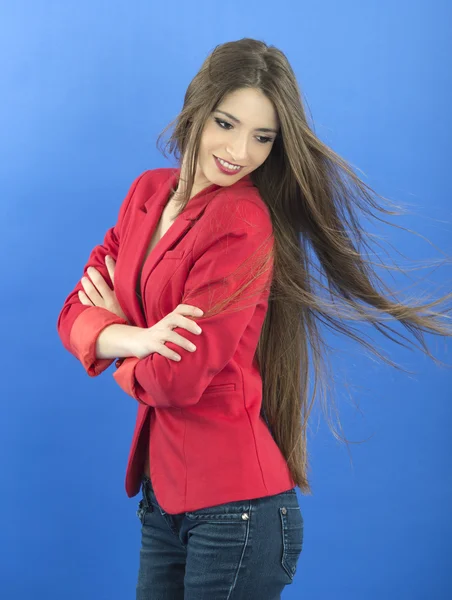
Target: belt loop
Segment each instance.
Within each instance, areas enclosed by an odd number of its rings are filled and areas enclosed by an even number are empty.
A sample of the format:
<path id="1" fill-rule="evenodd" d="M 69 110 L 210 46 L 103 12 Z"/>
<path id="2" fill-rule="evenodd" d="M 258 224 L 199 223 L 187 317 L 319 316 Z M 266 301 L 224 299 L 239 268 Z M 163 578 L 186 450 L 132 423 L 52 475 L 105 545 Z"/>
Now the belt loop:
<path id="1" fill-rule="evenodd" d="M 151 499 L 149 491 L 148 483 L 147 479 L 144 479 L 142 483 L 143 495 L 144 501 L 145 499 L 146 509 L 153 513 L 154 508 Z"/>

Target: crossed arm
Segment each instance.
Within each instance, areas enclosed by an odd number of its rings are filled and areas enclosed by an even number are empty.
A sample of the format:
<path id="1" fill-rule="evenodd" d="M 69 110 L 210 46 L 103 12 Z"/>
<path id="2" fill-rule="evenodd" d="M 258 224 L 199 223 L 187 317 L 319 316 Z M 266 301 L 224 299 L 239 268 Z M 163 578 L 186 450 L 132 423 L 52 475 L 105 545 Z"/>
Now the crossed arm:
<path id="1" fill-rule="evenodd" d="M 224 230 L 214 240 L 209 225 L 200 230 L 193 248 L 194 263 L 185 285 L 182 303 L 197 306 L 207 313 L 212 306 L 223 299 L 234 298 L 226 309 L 201 320 L 203 332 L 202 337 L 177 327 L 173 330 L 198 346 L 196 351 L 184 353 L 181 361 L 177 362 L 155 353 L 137 359 L 136 346 L 137 332 L 140 328 L 130 326 L 116 314 L 109 312 L 113 320 L 98 332 L 94 344 L 90 344 L 92 355 L 89 360 L 99 361 L 123 358 L 113 376 L 124 391 L 141 403 L 156 407 L 181 407 L 197 403 L 208 385 L 233 357 L 244 333 L 252 320 L 259 302 L 266 300 L 274 260 L 267 261 L 267 269 L 258 270 L 249 265 L 245 274 L 239 269 L 249 256 L 256 256 L 260 265 L 262 256 L 271 256 L 273 240 L 270 222 L 262 218 L 262 210 L 252 205 L 251 209 L 235 225 Z M 79 301 L 92 304 L 92 310 L 107 310 L 106 305 L 115 306 L 114 291 L 107 284 L 101 273 L 91 271 L 95 286 L 85 280 L 84 295 L 79 293 Z M 251 273 L 252 281 L 246 291 L 245 298 L 236 297 L 236 292 Z M 181 349 L 173 342 L 166 342 L 166 346 L 175 352 Z M 91 336 L 93 329 L 87 328 L 87 336 Z M 103 306 L 93 304 L 103 302 Z"/>

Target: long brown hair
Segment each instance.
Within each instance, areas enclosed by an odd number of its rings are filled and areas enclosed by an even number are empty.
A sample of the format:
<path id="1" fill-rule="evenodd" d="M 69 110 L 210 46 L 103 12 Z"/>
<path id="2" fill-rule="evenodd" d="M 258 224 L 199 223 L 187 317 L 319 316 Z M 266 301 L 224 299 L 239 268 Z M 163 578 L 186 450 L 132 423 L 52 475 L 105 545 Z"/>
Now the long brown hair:
<path id="1" fill-rule="evenodd" d="M 175 128 L 166 146 L 186 167 L 186 187 L 181 199 L 179 215 L 188 203 L 194 181 L 202 132 L 207 119 L 227 94 L 242 88 L 256 88 L 272 101 L 280 121 L 280 131 L 265 162 L 249 175 L 270 212 L 275 243 L 272 249 L 273 267 L 268 309 L 256 353 L 263 383 L 262 414 L 266 419 L 275 440 L 287 461 L 293 479 L 304 494 L 311 494 L 308 476 L 307 425 L 317 394 L 335 438 L 342 439 L 330 420 L 327 398 L 336 410 L 331 389 L 332 380 L 328 354 L 329 347 L 321 335 L 319 325 L 323 324 L 334 331 L 346 334 L 391 366 L 401 369 L 349 322 L 360 321 L 370 323 L 375 329 L 400 345 L 408 344 L 420 349 L 437 363 L 441 362 L 430 353 L 424 338 L 425 333 L 450 336 L 452 331 L 446 322 L 449 309 L 435 309 L 438 305 L 452 299 L 452 293 L 431 301 L 402 302 L 377 274 L 374 261 L 363 255 L 367 251 L 375 258 L 371 243 L 378 243 L 373 235 L 364 230 L 358 218 L 362 216 L 404 229 L 380 216 L 401 214 L 400 208 L 375 192 L 354 173 L 350 165 L 317 137 L 308 123 L 295 75 L 283 51 L 257 40 L 245 38 L 217 46 L 206 59 L 186 91 L 182 112 L 160 134 L 157 142 L 174 123 Z M 395 319 L 400 322 L 418 343 L 396 331 L 388 322 Z M 313 367 L 313 389 L 309 400 L 309 371 L 310 359 Z M 379 258 L 379 266 L 386 270 L 403 269 L 385 264 Z M 224 303 L 206 312 L 203 319 L 224 307 Z M 261 271 L 252 270 L 256 278 Z"/>

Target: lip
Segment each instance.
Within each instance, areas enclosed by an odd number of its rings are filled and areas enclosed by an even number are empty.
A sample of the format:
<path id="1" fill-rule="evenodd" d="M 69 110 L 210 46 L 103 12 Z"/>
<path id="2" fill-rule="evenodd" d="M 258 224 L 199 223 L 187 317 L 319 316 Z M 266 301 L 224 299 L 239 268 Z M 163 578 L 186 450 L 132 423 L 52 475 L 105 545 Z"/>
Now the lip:
<path id="1" fill-rule="evenodd" d="M 244 167 L 240 167 L 240 169 L 237 169 L 233 171 L 229 170 L 226 170 L 221 164 L 218 159 L 219 158 L 214 155 L 213 155 L 217 166 L 222 173 L 229 175 L 233 175 L 239 173 L 243 168 Z"/>

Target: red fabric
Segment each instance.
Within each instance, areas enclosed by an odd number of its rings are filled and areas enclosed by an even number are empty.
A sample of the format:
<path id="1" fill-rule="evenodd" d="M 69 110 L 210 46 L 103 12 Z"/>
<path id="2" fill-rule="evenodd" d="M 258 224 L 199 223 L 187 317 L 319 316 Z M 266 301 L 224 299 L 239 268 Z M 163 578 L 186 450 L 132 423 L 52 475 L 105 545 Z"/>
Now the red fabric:
<path id="1" fill-rule="evenodd" d="M 132 357 L 128 357 L 121 361 L 118 361 L 116 372 L 113 373 L 113 377 L 121 388 L 129 395 L 136 399 L 141 403 L 146 404 L 138 397 L 135 387 L 134 369 L 139 360 L 138 358 Z"/>
<path id="2" fill-rule="evenodd" d="M 271 220 L 268 209 L 248 176 L 227 187 L 213 184 L 192 198 L 146 259 L 140 276 L 141 306 L 135 292 L 147 247 L 172 189 L 176 187 L 180 173 L 178 169 L 156 169 L 142 174 L 132 185 L 120 211 L 118 221 L 106 244 L 116 249 L 115 291 L 122 308 L 131 324 L 145 328 L 151 327 L 181 304 L 194 305 L 207 312 L 217 301 L 230 298 L 251 275 L 257 277 L 241 296 L 234 297 L 218 315 L 194 318 L 204 331 L 198 336 L 177 325 L 173 331 L 193 342 L 198 350 L 191 352 L 168 340 L 165 345 L 183 357 L 178 363 L 155 352 L 142 359 L 131 357 L 118 360 L 113 375 L 120 388 L 137 401 L 138 410 L 126 474 L 126 492 L 130 498 L 139 492 L 146 445 L 140 435 L 148 436 L 151 478 L 158 501 L 166 512 L 174 514 L 233 501 L 272 495 L 295 487 L 286 463 L 261 415 L 262 381 L 254 356 L 267 309 L 273 262 L 264 265 L 263 259 L 274 243 Z M 71 335 L 74 322 L 65 304 L 59 320 L 62 340 L 78 340 L 68 344 L 71 352 L 83 346 L 86 365 L 100 328 L 98 320 L 88 332 L 82 326 Z M 95 256 L 105 254 L 104 245 L 93 250 Z M 70 296 L 74 310 L 78 300 Z"/>
<path id="3" fill-rule="evenodd" d="M 98 336 L 104 328 L 112 324 L 127 324 L 127 322 L 109 311 L 101 307 L 87 306 L 85 310 L 79 314 L 73 324 L 70 334 L 70 345 L 72 349 L 72 353 L 78 358 L 90 376 L 97 376 L 108 367 L 112 363 L 114 359 L 96 359 L 96 341 Z"/>

